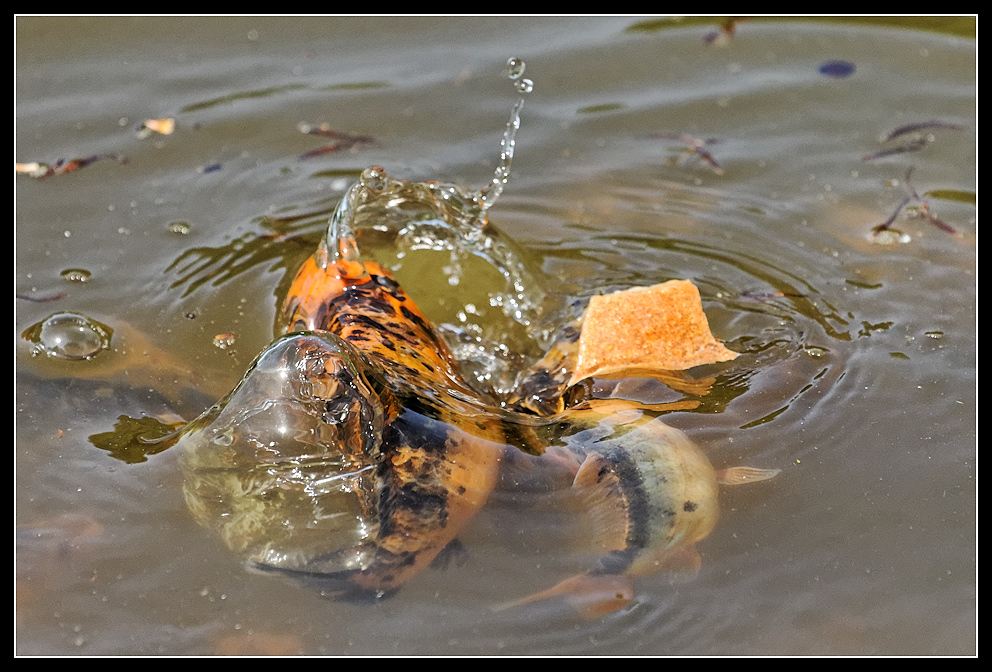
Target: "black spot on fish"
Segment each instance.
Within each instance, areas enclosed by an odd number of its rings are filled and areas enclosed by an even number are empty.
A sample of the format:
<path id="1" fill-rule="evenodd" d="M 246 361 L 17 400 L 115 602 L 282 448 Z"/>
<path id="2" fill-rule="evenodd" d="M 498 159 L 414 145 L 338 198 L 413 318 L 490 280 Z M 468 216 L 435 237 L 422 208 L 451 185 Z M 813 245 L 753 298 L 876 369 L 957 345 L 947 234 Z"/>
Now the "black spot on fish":
<path id="1" fill-rule="evenodd" d="M 570 343 L 574 343 L 580 338 L 581 330 L 574 325 L 570 325 L 561 331 L 561 338 L 563 342 Z"/>
<path id="2" fill-rule="evenodd" d="M 694 512 L 698 508 L 697 504 L 691 501 L 687 501 L 684 503 L 683 510 L 685 512 Z"/>
<path id="3" fill-rule="evenodd" d="M 391 278 L 379 275 L 372 275 L 371 277 L 373 282 L 394 292 L 400 288 L 397 282 Z"/>

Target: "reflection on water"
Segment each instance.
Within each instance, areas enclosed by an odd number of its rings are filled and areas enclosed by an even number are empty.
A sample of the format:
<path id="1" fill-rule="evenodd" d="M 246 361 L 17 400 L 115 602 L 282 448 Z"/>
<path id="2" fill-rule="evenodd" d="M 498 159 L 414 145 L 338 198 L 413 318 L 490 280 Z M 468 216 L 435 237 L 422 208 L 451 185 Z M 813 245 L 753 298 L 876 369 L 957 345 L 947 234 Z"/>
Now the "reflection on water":
<path id="1" fill-rule="evenodd" d="M 61 556 L 54 534 L 18 535 L 18 651 L 22 653 L 201 653 L 265 649 L 317 653 L 971 653 L 975 646 L 975 95 L 974 42 L 955 30 L 886 27 L 868 22 L 746 21 L 707 41 L 716 20 L 569 19 L 565 30 L 539 19 L 204 19 L 18 20 L 17 161 L 125 155 L 129 162 L 99 161 L 47 179 L 17 178 L 17 266 L 17 335 L 58 310 L 96 316 L 119 334 L 126 322 L 143 335 L 152 375 L 117 351 L 74 362 L 30 356 L 30 343 L 17 339 L 17 524 L 21 530 L 53 530 L 66 515 L 96 521 L 99 540 Z M 663 573 L 639 579 L 635 601 L 615 614 L 586 623 L 554 604 L 494 614 L 489 606 L 541 591 L 588 569 L 586 519 L 563 497 L 502 485 L 459 537 L 469 557 L 443 571 L 425 570 L 393 598 L 371 605 L 325 601 L 311 592 L 249 574 L 189 519 L 173 450 L 129 466 L 91 445 L 86 437 L 110 430 L 119 414 L 164 416 L 164 402 L 189 419 L 233 386 L 268 342 L 293 270 L 316 248 L 328 215 L 363 168 L 374 163 L 403 178 L 483 184 L 491 173 L 491 151 L 507 107 L 493 64 L 519 52 L 538 85 L 528 101 L 511 183 L 490 215 L 492 231 L 546 292 L 523 325 L 488 295 L 507 281 L 485 258 L 455 258 L 444 244 L 405 253 L 399 231 L 356 230 L 359 247 L 387 267 L 456 348 L 478 356 L 469 376 L 484 375 L 489 360 L 531 363 L 587 297 L 599 292 L 687 277 L 699 285 L 713 332 L 745 356 L 698 375 L 714 380 L 705 396 L 644 380 L 620 392 L 645 404 L 700 402 L 664 417 L 698 444 L 717 470 L 748 463 L 780 467 L 785 472 L 760 487 L 720 490 L 721 521 L 699 547 L 702 569 L 691 582 Z M 297 127 L 305 118 L 378 143 L 298 161 L 314 145 Z M 688 145 L 651 134 L 675 133 L 703 141 L 724 174 L 704 160 L 665 164 Z M 177 117 L 175 133 L 139 141 L 132 131 L 142 119 Z M 936 121 L 909 150 L 881 155 L 914 132 L 879 143 L 888 132 Z M 881 246 L 870 233 L 893 215 L 901 243 Z M 852 62 L 855 71 L 842 79 L 818 74 L 827 61 Z M 86 268 L 92 277 L 82 285 L 59 275 L 66 268 Z M 235 334 L 234 348 L 214 348 L 217 334 Z M 169 231 L 175 221 L 188 224 L 187 236 Z M 441 51 L 423 59 L 425 38 Z M 961 234 L 940 229 L 927 214 Z"/>

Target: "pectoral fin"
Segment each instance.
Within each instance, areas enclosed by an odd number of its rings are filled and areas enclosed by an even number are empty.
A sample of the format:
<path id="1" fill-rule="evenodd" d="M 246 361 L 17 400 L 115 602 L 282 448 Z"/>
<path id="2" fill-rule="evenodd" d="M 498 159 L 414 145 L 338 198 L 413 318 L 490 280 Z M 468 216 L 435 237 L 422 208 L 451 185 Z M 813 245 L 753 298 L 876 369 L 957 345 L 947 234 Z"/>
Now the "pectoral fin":
<path id="1" fill-rule="evenodd" d="M 553 587 L 516 601 L 492 607 L 495 612 L 557 597 L 561 597 L 577 612 L 587 619 L 593 619 L 617 611 L 630 602 L 633 597 L 633 586 L 630 577 L 614 575 L 598 575 L 582 574 L 565 580 Z"/>
<path id="2" fill-rule="evenodd" d="M 761 469 L 741 466 L 717 471 L 716 476 L 717 483 L 721 485 L 737 485 L 756 482 L 770 479 L 780 473 L 781 469 Z"/>
<path id="3" fill-rule="evenodd" d="M 602 554 L 623 550 L 627 547 L 630 528 L 630 508 L 618 475 L 605 458 L 598 453 L 594 452 L 588 454 L 575 476 L 573 486 L 582 506 L 588 513 L 591 529 L 591 538 L 596 552 Z"/>

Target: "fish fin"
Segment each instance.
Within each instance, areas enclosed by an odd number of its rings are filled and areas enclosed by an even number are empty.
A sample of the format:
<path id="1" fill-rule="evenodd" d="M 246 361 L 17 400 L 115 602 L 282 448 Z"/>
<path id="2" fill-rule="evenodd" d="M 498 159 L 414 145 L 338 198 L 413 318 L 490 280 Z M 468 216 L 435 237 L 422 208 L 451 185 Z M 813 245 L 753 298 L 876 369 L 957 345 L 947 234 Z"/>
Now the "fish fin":
<path id="1" fill-rule="evenodd" d="M 566 469 L 571 475 L 573 482 L 575 477 L 582 465 L 577 455 L 566 448 L 558 446 L 549 446 L 546 450 L 545 454 L 546 460 L 551 462 L 557 467 Z"/>
<path id="2" fill-rule="evenodd" d="M 629 504 L 621 487 L 620 479 L 610 463 L 600 453 L 590 452 L 580 466 L 573 481 L 573 487 L 589 517 L 595 553 L 605 553 L 626 549 L 630 525 Z"/>
<path id="3" fill-rule="evenodd" d="M 672 552 L 661 561 L 658 568 L 673 574 L 679 574 L 690 577 L 698 573 L 702 561 L 700 555 L 694 546 L 687 546 L 676 550 Z"/>
<path id="4" fill-rule="evenodd" d="M 597 575 L 583 574 L 566 579 L 550 589 L 544 590 L 519 600 L 495 606 L 492 611 L 501 611 L 560 596 L 577 612 L 587 619 L 593 619 L 619 610 L 633 599 L 633 583 L 630 577 L 618 575 Z"/>
<path id="5" fill-rule="evenodd" d="M 453 564 L 457 567 L 463 566 L 467 561 L 469 555 L 468 551 L 458 538 L 454 538 L 434 557 L 430 564 L 430 568 L 438 570 L 446 570 Z"/>
<path id="6" fill-rule="evenodd" d="M 737 485 L 756 482 L 770 479 L 780 473 L 782 469 L 761 469 L 741 466 L 717 471 L 716 476 L 717 483 L 721 485 Z"/>

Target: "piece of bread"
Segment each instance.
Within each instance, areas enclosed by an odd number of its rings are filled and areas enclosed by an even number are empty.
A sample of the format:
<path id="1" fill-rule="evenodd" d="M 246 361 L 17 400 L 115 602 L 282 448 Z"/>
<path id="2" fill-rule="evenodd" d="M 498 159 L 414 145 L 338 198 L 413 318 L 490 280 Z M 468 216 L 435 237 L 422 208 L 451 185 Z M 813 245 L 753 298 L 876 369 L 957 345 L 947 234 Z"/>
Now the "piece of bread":
<path id="1" fill-rule="evenodd" d="M 738 355 L 721 345 L 710 332 L 707 319 L 703 312 L 698 288 L 689 280 L 672 280 L 652 287 L 637 287 L 607 295 L 592 297 L 583 318 L 576 366 L 570 381 L 571 386 L 586 378 L 626 372 L 663 370 L 678 371 L 705 364 L 732 360 Z"/>

